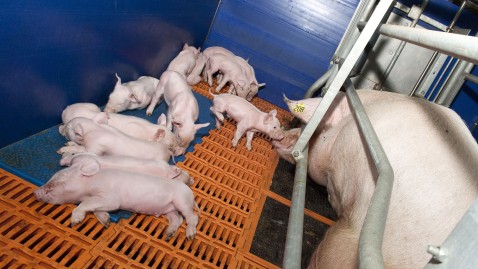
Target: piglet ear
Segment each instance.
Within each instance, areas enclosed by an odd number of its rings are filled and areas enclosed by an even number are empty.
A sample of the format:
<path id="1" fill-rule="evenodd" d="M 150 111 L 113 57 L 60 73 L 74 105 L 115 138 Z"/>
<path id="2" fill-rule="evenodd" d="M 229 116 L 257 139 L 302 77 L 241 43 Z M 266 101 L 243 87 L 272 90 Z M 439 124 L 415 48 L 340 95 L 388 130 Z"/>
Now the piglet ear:
<path id="1" fill-rule="evenodd" d="M 153 138 L 153 141 L 158 141 L 162 140 L 165 136 L 165 132 L 167 131 L 163 130 L 165 129 L 159 128 L 155 134 Z"/>
<path id="2" fill-rule="evenodd" d="M 169 166 L 171 167 L 168 170 L 168 178 L 173 179 L 177 177 L 181 174 L 181 170 L 177 167 L 173 166 Z"/>
<path id="3" fill-rule="evenodd" d="M 129 96 L 130 101 L 133 103 L 140 103 L 139 99 L 138 98 L 135 94 L 136 93 L 131 92 Z"/>
<path id="4" fill-rule="evenodd" d="M 275 110 L 272 110 L 266 115 L 264 119 L 264 123 L 267 123 L 265 124 L 272 122 L 275 117 L 277 113 L 278 112 L 274 109 Z"/>
<path id="5" fill-rule="evenodd" d="M 59 126 L 59 133 L 64 136 L 65 136 L 65 126 L 66 125 L 62 124 L 60 125 Z"/>
<path id="6" fill-rule="evenodd" d="M 195 129 L 198 130 L 202 128 L 206 127 L 210 125 L 210 123 L 206 123 L 202 124 L 195 124 Z"/>
<path id="7" fill-rule="evenodd" d="M 180 128 L 183 126 L 182 123 L 174 121 L 172 123 L 173 126 Z"/>
<path id="8" fill-rule="evenodd" d="M 97 113 L 92 119 L 92 121 L 98 124 L 108 124 L 109 117 L 107 113 L 105 112 L 99 112 L 101 113 Z"/>
<path id="9" fill-rule="evenodd" d="M 81 124 L 77 124 L 73 127 L 73 131 L 76 137 L 76 140 L 79 141 L 83 141 L 83 136 L 84 132 L 83 128 Z"/>
<path id="10" fill-rule="evenodd" d="M 274 118 L 277 114 L 277 110 L 275 109 L 271 110 L 269 113 L 270 116 L 271 114 Z"/>
<path id="11" fill-rule="evenodd" d="M 107 228 L 109 226 L 110 222 L 110 216 L 108 212 L 104 211 L 94 211 L 94 214 L 95 216 L 101 224 L 102 224 Z"/>
<path id="12" fill-rule="evenodd" d="M 188 48 L 188 44 L 186 42 L 183 46 L 183 50 L 184 50 Z"/>
<path id="13" fill-rule="evenodd" d="M 246 84 L 247 83 L 243 80 L 238 80 L 237 83 L 242 89 Z"/>
<path id="14" fill-rule="evenodd" d="M 80 165 L 80 171 L 83 176 L 88 176 L 86 177 L 92 176 L 99 172 L 100 168 L 100 166 L 98 162 L 96 160 L 92 159 Z"/>
<path id="15" fill-rule="evenodd" d="M 162 126 L 166 126 L 167 119 L 165 114 L 163 113 L 158 117 L 157 124 Z"/>

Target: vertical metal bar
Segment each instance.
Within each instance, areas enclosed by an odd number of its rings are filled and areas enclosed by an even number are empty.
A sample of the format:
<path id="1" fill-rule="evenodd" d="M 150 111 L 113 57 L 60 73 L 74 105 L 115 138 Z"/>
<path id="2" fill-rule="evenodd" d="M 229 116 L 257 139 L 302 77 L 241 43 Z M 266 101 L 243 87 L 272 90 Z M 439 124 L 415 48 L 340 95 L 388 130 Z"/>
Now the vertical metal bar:
<path id="1" fill-rule="evenodd" d="M 459 90 L 463 84 L 465 79 L 464 75 L 470 72 L 474 66 L 474 64 L 460 59 L 456 64 L 454 72 L 449 76 L 447 81 L 440 92 L 437 95 L 435 102 L 438 104 L 449 107 L 454 99 Z"/>
<path id="2" fill-rule="evenodd" d="M 435 51 L 432 56 L 418 80 L 414 87 L 410 93 L 409 95 L 411 96 L 415 95 L 415 94 L 422 82 L 425 77 L 425 76 L 430 69 L 433 63 L 438 55 L 438 51 Z M 446 33 L 448 33 L 453 30 L 454 26 L 455 26 L 456 22 L 461 14 L 461 13 L 466 5 L 466 1 L 463 1 L 459 9 L 456 14 L 446 31 Z"/>
<path id="3" fill-rule="evenodd" d="M 357 123 L 366 143 L 368 151 L 373 160 L 378 173 L 375 190 L 372 196 L 371 200 L 360 235 L 359 242 L 359 268 L 369 269 L 384 268 L 384 263 L 382 253 L 382 244 L 386 221 L 394 179 L 393 170 L 384 151 L 374 130 L 356 91 L 353 87 L 351 81 L 347 80 L 345 84 L 347 96 Z"/>
<path id="4" fill-rule="evenodd" d="M 330 86 L 330 87 L 307 125 L 303 131 L 292 151 L 292 152 L 298 156 L 303 150 L 332 102 L 353 68 L 368 42 L 374 33 L 388 10 L 394 1 L 392 0 L 381 0 L 378 4 L 365 27 L 349 53 Z"/>
<path id="5" fill-rule="evenodd" d="M 293 191 L 290 212 L 289 216 L 285 250 L 284 252 L 283 267 L 285 269 L 293 269 L 300 268 L 302 248 L 303 228 L 304 213 L 305 195 L 307 175 L 308 148 L 307 146 L 296 161 L 296 166 Z"/>
<path id="6" fill-rule="evenodd" d="M 328 69 L 326 73 L 325 73 L 315 82 L 311 85 L 304 96 L 304 99 L 312 97 L 316 91 L 320 88 L 325 85 L 325 84 L 329 78 L 332 72 L 332 68 Z"/>
<path id="7" fill-rule="evenodd" d="M 406 44 L 406 42 L 405 41 L 401 41 L 399 45 L 387 67 L 387 68 L 382 75 L 380 79 L 378 84 L 374 88 L 377 90 L 382 90 L 383 85 L 387 79 L 393 68 L 394 67 Z M 424 0 L 420 8 L 419 13 L 416 18 L 412 21 L 409 27 L 414 28 L 420 19 L 420 17 L 423 13 L 423 12 L 427 5 L 429 0 Z"/>

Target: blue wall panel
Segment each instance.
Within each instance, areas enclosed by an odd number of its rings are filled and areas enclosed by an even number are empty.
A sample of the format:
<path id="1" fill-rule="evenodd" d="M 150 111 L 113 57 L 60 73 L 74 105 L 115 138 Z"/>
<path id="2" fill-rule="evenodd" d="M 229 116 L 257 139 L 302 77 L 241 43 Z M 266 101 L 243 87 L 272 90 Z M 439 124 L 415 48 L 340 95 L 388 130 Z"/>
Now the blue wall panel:
<path id="1" fill-rule="evenodd" d="M 219 1 L 204 0 L 200 1 L 174 0 L 141 1 L 135 0 L 112 1 L 108 0 L 85 1 L 43 0 L 9 1 L 0 0 L 0 35 L 2 39 L 0 43 L 0 104 L 2 116 L 0 128 L 0 148 L 59 123 L 61 111 L 68 104 L 76 102 L 92 102 L 103 106 L 116 81 L 114 73 L 118 73 L 125 82 L 143 75 L 159 76 L 169 62 L 181 49 L 185 42 L 195 46 L 202 46 L 210 26 Z"/>
<path id="2" fill-rule="evenodd" d="M 301 98 L 312 83 L 328 69 L 330 60 L 355 10 L 358 0 L 324 1 L 318 1 L 298 0 L 294 1 L 269 0 L 222 0 L 217 15 L 204 47 L 215 46 L 222 46 L 228 48 L 237 55 L 247 59 L 255 69 L 257 80 L 268 84 L 260 90 L 258 96 L 276 105 L 285 108 L 285 104 L 282 100 L 282 93 L 293 99 Z"/>

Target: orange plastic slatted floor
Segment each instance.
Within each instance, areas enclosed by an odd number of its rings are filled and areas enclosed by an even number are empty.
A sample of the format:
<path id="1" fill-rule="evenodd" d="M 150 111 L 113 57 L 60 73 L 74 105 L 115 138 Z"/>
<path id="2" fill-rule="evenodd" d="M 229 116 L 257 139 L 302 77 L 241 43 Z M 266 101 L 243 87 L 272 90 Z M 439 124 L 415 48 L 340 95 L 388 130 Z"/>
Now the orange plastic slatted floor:
<path id="1" fill-rule="evenodd" d="M 181 226 L 176 235 L 169 241 L 165 241 L 166 218 L 134 214 L 128 219 L 124 219 L 105 229 L 91 214 L 80 224 L 70 228 L 70 218 L 74 205 L 68 204 L 58 206 L 37 201 L 31 192 L 37 187 L 3 170 L 0 171 L 0 268 L 201 268 L 276 268 L 278 267 L 254 255 L 249 252 L 257 225 L 266 197 L 275 195 L 270 193 L 269 188 L 279 158 L 266 137 L 262 135 L 256 135 L 253 140 L 253 149 L 250 153 L 244 146 L 245 139 L 241 139 L 238 148 L 231 148 L 231 142 L 236 126 L 226 121 L 221 130 L 215 129 L 196 146 L 194 152 L 187 154 L 185 160 L 177 165 L 191 173 L 195 180 L 193 189 L 201 214 L 195 239 L 189 242 L 185 236 L 185 223 Z M 256 97 L 253 102 L 260 110 L 267 111 L 276 107 Z M 207 85 L 201 83 L 194 87 L 195 90 L 210 98 Z M 278 108 L 279 116 L 284 123 L 292 118 L 288 112 Z"/>

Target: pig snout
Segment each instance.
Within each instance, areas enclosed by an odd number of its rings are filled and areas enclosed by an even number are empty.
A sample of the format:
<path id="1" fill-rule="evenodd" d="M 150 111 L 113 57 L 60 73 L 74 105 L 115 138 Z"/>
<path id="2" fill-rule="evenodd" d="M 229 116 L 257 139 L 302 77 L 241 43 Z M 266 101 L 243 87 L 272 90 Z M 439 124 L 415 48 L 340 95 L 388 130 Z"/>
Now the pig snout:
<path id="1" fill-rule="evenodd" d="M 114 107 L 112 107 L 106 106 L 104 110 L 104 112 L 115 113 L 116 113 L 116 111 Z"/>
<path id="2" fill-rule="evenodd" d="M 279 129 L 271 131 L 268 135 L 271 136 L 269 137 L 275 140 L 280 140 L 284 139 L 285 135 L 284 137 L 284 133 L 279 127 Z"/>

